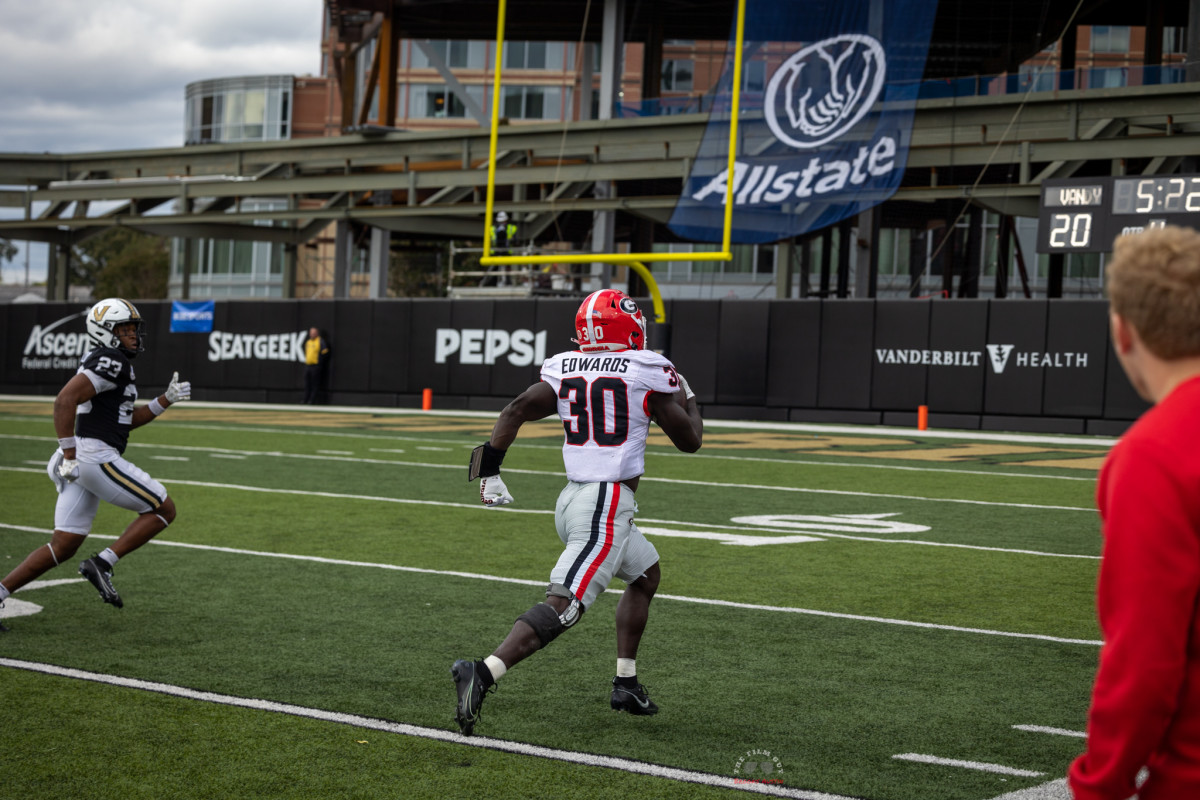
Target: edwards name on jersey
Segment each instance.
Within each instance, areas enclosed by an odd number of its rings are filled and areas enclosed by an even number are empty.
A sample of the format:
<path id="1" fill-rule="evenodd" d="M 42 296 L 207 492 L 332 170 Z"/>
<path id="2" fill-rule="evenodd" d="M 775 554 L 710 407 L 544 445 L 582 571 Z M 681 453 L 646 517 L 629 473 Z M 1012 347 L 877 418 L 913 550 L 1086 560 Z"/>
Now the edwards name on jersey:
<path id="1" fill-rule="evenodd" d="M 620 352 L 590 354 L 577 351 L 562 352 L 549 358 L 542 365 L 541 378 L 553 388 L 558 398 L 558 410 L 565 432 L 563 455 L 568 478 L 577 482 L 618 482 L 641 475 L 644 470 L 644 449 L 650 421 L 649 396 L 655 392 L 675 394 L 679 387 L 674 365 L 659 353 L 643 350 L 625 350 Z"/>
<path id="2" fill-rule="evenodd" d="M 115 348 L 99 347 L 85 355 L 77 372 L 87 376 L 98 393 L 88 401 L 79 405 L 76 418 L 76 435 L 100 440 L 113 447 L 120 453 L 124 453 L 132 423 L 132 416 L 137 398 L 134 370 L 126 354 Z"/>

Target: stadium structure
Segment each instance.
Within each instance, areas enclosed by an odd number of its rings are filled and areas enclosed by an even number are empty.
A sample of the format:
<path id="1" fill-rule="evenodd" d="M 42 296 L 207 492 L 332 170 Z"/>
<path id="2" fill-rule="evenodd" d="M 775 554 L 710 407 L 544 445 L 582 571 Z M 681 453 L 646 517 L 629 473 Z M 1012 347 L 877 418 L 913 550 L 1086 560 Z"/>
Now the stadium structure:
<path id="1" fill-rule="evenodd" d="M 1040 191 L 1048 180 L 1194 173 L 1200 115 L 1197 111 L 1199 1 L 1131 4 L 1101 0 L 944 0 L 938 5 L 902 187 L 878 208 L 823 229 L 765 245 L 741 245 L 730 263 L 691 263 L 687 255 L 706 248 L 673 235 L 666 226 L 708 121 L 704 104 L 720 70 L 737 5 L 733 0 L 585 3 L 514 0 L 506 5 L 503 95 L 495 167 L 496 208 L 516 219 L 528 253 L 657 251 L 681 257 L 652 267 L 666 297 L 1098 297 L 1104 252 L 1037 253 Z M 497 15 L 496 1 L 330 0 L 325 5 L 324 75 L 217 79 L 189 85 L 185 146 L 167 149 L 65 154 L 0 154 L 0 203 L 22 209 L 22 218 L 0 221 L 0 236 L 50 244 L 55 253 L 46 297 L 65 298 L 71 245 L 119 224 L 175 240 L 171 296 L 388 297 L 410 292 L 396 273 L 410 267 L 434 276 L 424 293 L 569 294 L 612 282 L 644 296 L 646 284 L 637 274 L 602 263 L 514 271 L 477 268 L 477 252 L 486 228 L 484 195 Z"/>

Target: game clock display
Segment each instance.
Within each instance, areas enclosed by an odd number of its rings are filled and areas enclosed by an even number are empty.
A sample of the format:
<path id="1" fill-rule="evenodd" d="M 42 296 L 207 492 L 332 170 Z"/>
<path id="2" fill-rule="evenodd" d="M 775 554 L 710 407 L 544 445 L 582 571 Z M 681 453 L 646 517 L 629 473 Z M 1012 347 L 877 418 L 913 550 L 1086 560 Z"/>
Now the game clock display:
<path id="1" fill-rule="evenodd" d="M 1111 252 L 1114 239 L 1120 235 L 1171 224 L 1195 228 L 1200 227 L 1200 175 L 1173 175 L 1169 176 L 1124 176 L 1044 181 L 1041 188 L 1037 253 Z"/>

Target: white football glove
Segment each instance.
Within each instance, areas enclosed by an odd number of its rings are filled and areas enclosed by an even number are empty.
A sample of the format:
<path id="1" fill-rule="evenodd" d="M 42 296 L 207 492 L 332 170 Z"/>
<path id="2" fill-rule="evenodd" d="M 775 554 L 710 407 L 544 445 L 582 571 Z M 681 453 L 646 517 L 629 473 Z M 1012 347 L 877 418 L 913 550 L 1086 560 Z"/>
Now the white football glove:
<path id="1" fill-rule="evenodd" d="M 79 478 L 79 471 L 77 459 L 67 459 L 64 457 L 58 467 L 58 475 L 67 482 L 72 482 Z"/>
<path id="2" fill-rule="evenodd" d="M 165 396 L 169 403 L 173 404 L 182 400 L 188 400 L 191 396 L 191 385 L 189 381 L 179 382 L 178 371 L 174 372 L 171 380 L 165 392 Z"/>
<path id="3" fill-rule="evenodd" d="M 65 487 L 67 482 L 58 472 L 64 458 L 61 448 L 55 451 L 50 458 L 47 464 L 47 475 L 54 483 L 57 491 L 61 493 Z"/>
<path id="4" fill-rule="evenodd" d="M 499 474 L 493 476 L 481 478 L 481 502 L 487 507 L 492 508 L 512 503 L 514 499 Z"/>
<path id="5" fill-rule="evenodd" d="M 679 381 L 681 386 L 685 393 L 685 398 L 689 399 L 695 396 L 695 394 L 691 389 L 683 375 L 680 373 L 676 372 L 676 376 Z"/>

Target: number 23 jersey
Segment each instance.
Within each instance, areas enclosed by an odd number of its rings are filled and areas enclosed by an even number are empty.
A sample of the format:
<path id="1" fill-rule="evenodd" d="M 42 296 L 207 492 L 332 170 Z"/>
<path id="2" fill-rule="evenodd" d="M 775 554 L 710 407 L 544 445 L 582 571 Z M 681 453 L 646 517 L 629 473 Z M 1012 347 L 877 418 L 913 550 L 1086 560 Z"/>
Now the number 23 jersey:
<path id="1" fill-rule="evenodd" d="M 541 377 L 555 392 L 565 435 L 563 457 L 568 479 L 577 482 L 618 482 L 641 475 L 644 471 L 644 452 L 650 420 L 649 396 L 655 392 L 675 394 L 679 387 L 675 369 L 669 360 L 654 351 L 628 350 L 591 354 L 571 350 L 552 356 L 543 363 Z"/>
<path id="2" fill-rule="evenodd" d="M 123 453 L 127 444 L 137 392 L 133 368 L 125 354 L 115 348 L 97 348 L 85 355 L 77 372 L 86 375 L 96 389 L 96 396 L 78 406 L 76 420 L 76 435 L 101 441 L 115 449 L 119 453 Z M 92 461 L 90 457 L 82 460 Z"/>

